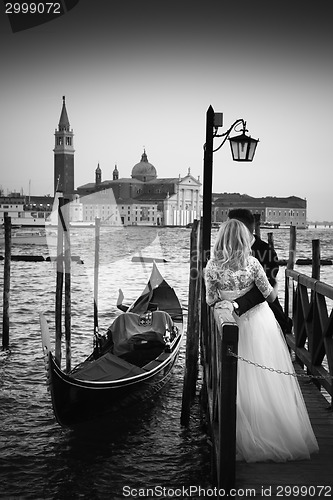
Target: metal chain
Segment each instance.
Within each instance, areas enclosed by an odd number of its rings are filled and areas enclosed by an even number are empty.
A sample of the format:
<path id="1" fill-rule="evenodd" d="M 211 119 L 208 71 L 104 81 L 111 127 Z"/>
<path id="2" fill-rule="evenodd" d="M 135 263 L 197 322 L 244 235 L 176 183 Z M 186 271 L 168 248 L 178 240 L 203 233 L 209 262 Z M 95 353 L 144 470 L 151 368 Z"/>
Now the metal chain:
<path id="1" fill-rule="evenodd" d="M 291 372 L 285 371 L 278 369 L 273 369 L 275 368 L 265 366 L 247 359 L 241 356 L 234 353 L 231 349 L 232 348 L 228 348 L 228 355 L 236 358 L 247 363 L 259 368 L 280 374 L 296 377 L 312 379 L 313 378 L 317 379 L 332 380 L 333 376 L 329 375 L 323 376 L 317 376 L 306 374 L 298 374 L 295 372 Z"/>

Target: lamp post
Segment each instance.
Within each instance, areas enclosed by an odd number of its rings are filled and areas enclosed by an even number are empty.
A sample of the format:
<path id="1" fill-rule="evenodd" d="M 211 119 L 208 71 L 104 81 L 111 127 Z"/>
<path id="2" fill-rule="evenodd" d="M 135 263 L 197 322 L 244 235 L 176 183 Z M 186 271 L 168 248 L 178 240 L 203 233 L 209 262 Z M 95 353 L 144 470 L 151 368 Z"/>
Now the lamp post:
<path id="1" fill-rule="evenodd" d="M 247 135 L 246 122 L 242 119 L 236 120 L 226 132 L 222 134 L 218 134 L 218 128 L 223 126 L 223 117 L 222 113 L 215 113 L 213 108 L 210 105 L 206 114 L 206 142 L 204 148 L 204 161 L 203 184 L 203 225 L 202 236 L 203 266 L 205 266 L 210 257 L 211 233 L 212 186 L 213 153 L 219 150 L 225 143 L 227 139 L 229 140 L 234 161 L 247 162 L 252 161 L 254 156 L 257 145 L 259 140 L 254 139 Z M 240 123 L 243 128 L 242 133 L 234 137 L 229 137 L 231 132 Z M 219 147 L 213 150 L 214 137 L 222 137 L 224 138 Z"/>

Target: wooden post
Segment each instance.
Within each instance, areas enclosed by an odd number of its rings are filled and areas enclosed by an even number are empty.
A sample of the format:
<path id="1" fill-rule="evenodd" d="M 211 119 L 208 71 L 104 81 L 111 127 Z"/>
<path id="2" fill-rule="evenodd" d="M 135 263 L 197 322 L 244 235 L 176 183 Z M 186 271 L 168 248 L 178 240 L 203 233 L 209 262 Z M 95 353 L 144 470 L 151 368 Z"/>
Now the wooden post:
<path id="1" fill-rule="evenodd" d="M 267 235 L 268 241 L 268 245 L 269 243 L 270 248 L 274 249 L 274 242 L 273 233 L 271 232 L 270 231 Z"/>
<path id="2" fill-rule="evenodd" d="M 95 254 L 94 277 L 94 331 L 95 339 L 97 347 L 98 347 L 97 337 L 98 333 L 98 290 L 99 268 L 99 263 L 100 241 L 100 218 L 96 217 L 95 220 Z"/>
<path id="3" fill-rule="evenodd" d="M 64 201 L 62 197 L 59 197 L 58 214 L 58 221 L 57 244 L 57 262 L 56 285 L 56 294 L 55 317 L 55 361 L 61 369 L 61 350 L 62 328 L 62 304 L 63 282 L 63 268 L 64 270 L 63 261 L 63 226 L 61 218 L 62 217 L 61 210 L 63 206 Z"/>
<path id="4" fill-rule="evenodd" d="M 260 238 L 260 214 L 255 213 L 254 215 L 253 213 L 254 219 L 254 233 L 256 236 Z"/>
<path id="5" fill-rule="evenodd" d="M 313 290 L 311 290 L 311 301 L 313 306 L 312 323 L 312 335 L 308 338 L 309 345 L 308 349 L 310 350 L 311 362 L 315 365 L 315 360 L 316 354 L 322 342 L 322 337 L 320 321 L 320 316 L 316 305 L 315 292 L 316 288 Z M 312 242 L 312 278 L 316 280 L 320 280 L 320 240 L 315 238 Z M 311 380 L 320 391 L 321 385 L 318 379 L 314 378 Z M 307 371 L 308 375 L 311 373 L 311 369 L 308 366 Z"/>
<path id="6" fill-rule="evenodd" d="M 312 240 L 312 278 L 317 279 L 315 280 L 320 280 L 320 241 L 319 239 L 316 239 Z"/>
<path id="7" fill-rule="evenodd" d="M 294 268 L 296 253 L 296 226 L 291 225 L 290 228 L 290 233 L 289 252 L 289 256 L 287 264 L 287 269 L 292 269 Z"/>
<path id="8" fill-rule="evenodd" d="M 70 236 L 69 216 L 70 202 L 69 198 L 64 200 L 63 215 L 64 243 L 64 252 L 65 274 L 65 331 L 66 353 L 66 370 L 68 373 L 71 369 L 71 259 Z"/>
<path id="9" fill-rule="evenodd" d="M 188 311 L 187 333 L 186 342 L 186 354 L 184 379 L 182 400 L 181 425 L 188 426 L 190 414 L 190 406 L 195 394 L 198 371 L 199 330 L 199 312 L 200 307 L 199 286 L 199 280 L 201 280 L 201 275 L 198 264 L 199 254 L 199 249 L 198 245 L 200 234 L 200 224 L 198 220 L 195 220 L 192 227 L 190 245 L 190 269 L 189 288 Z"/>
<path id="10" fill-rule="evenodd" d="M 10 288 L 10 280 L 11 258 L 11 219 L 6 212 L 4 217 L 5 239 L 5 246 L 4 269 L 4 277 L 3 300 L 3 324 L 2 345 L 3 349 L 9 349 L 9 310 Z"/>
<path id="11" fill-rule="evenodd" d="M 235 486 L 236 437 L 236 410 L 237 388 L 237 358 L 229 354 L 229 350 L 236 355 L 238 354 L 238 327 L 232 318 L 229 322 L 222 323 L 221 368 L 221 397 L 219 421 L 219 451 L 220 455 L 219 459 L 218 478 L 218 486 L 228 491 Z M 217 322 L 220 322 L 224 312 L 220 313 L 216 311 L 214 315 Z"/>
<path id="12" fill-rule="evenodd" d="M 296 226 L 291 225 L 290 228 L 289 254 L 286 270 L 293 269 L 294 269 L 295 260 L 296 256 Z M 284 309 L 285 313 L 289 316 L 289 298 L 290 300 L 289 290 L 288 286 L 290 281 L 285 276 L 285 288 Z"/>

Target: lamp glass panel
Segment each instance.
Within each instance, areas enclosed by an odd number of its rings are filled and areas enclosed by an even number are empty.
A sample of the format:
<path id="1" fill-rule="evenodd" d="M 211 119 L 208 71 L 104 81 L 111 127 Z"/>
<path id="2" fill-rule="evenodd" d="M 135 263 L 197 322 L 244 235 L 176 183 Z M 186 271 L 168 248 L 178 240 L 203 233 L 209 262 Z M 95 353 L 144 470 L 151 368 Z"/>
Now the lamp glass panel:
<path id="1" fill-rule="evenodd" d="M 235 161 L 252 161 L 253 159 L 257 144 L 258 141 L 249 137 L 242 135 L 244 136 L 240 136 L 233 138 L 229 138 L 233 159 Z"/>
<path id="2" fill-rule="evenodd" d="M 252 161 L 256 150 L 257 145 L 257 141 L 254 140 L 253 139 L 249 145 L 248 156 L 248 160 L 251 161 Z"/>

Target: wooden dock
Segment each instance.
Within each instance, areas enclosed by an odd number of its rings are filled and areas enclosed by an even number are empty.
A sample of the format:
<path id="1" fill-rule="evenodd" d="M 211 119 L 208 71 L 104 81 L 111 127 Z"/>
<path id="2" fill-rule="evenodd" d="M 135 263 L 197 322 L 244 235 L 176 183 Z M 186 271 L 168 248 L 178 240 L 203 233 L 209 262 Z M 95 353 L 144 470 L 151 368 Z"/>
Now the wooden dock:
<path id="1" fill-rule="evenodd" d="M 311 381 L 299 377 L 300 384 L 314 432 L 318 441 L 319 452 L 311 456 L 310 460 L 293 461 L 284 463 L 254 463 L 236 462 L 236 474 L 235 489 L 255 489 L 257 498 L 263 497 L 263 487 L 267 494 L 271 492 L 270 498 L 275 499 L 289 497 L 293 498 L 288 492 L 288 487 L 295 487 L 294 492 L 303 486 L 303 492 L 308 488 L 309 495 L 294 494 L 294 497 L 305 498 L 333 498 L 333 413 L 329 409 L 329 403 Z M 298 363 L 294 363 L 297 372 L 302 374 Z M 310 486 L 316 486 L 315 495 L 311 493 Z M 319 486 L 326 487 L 319 496 Z"/>

